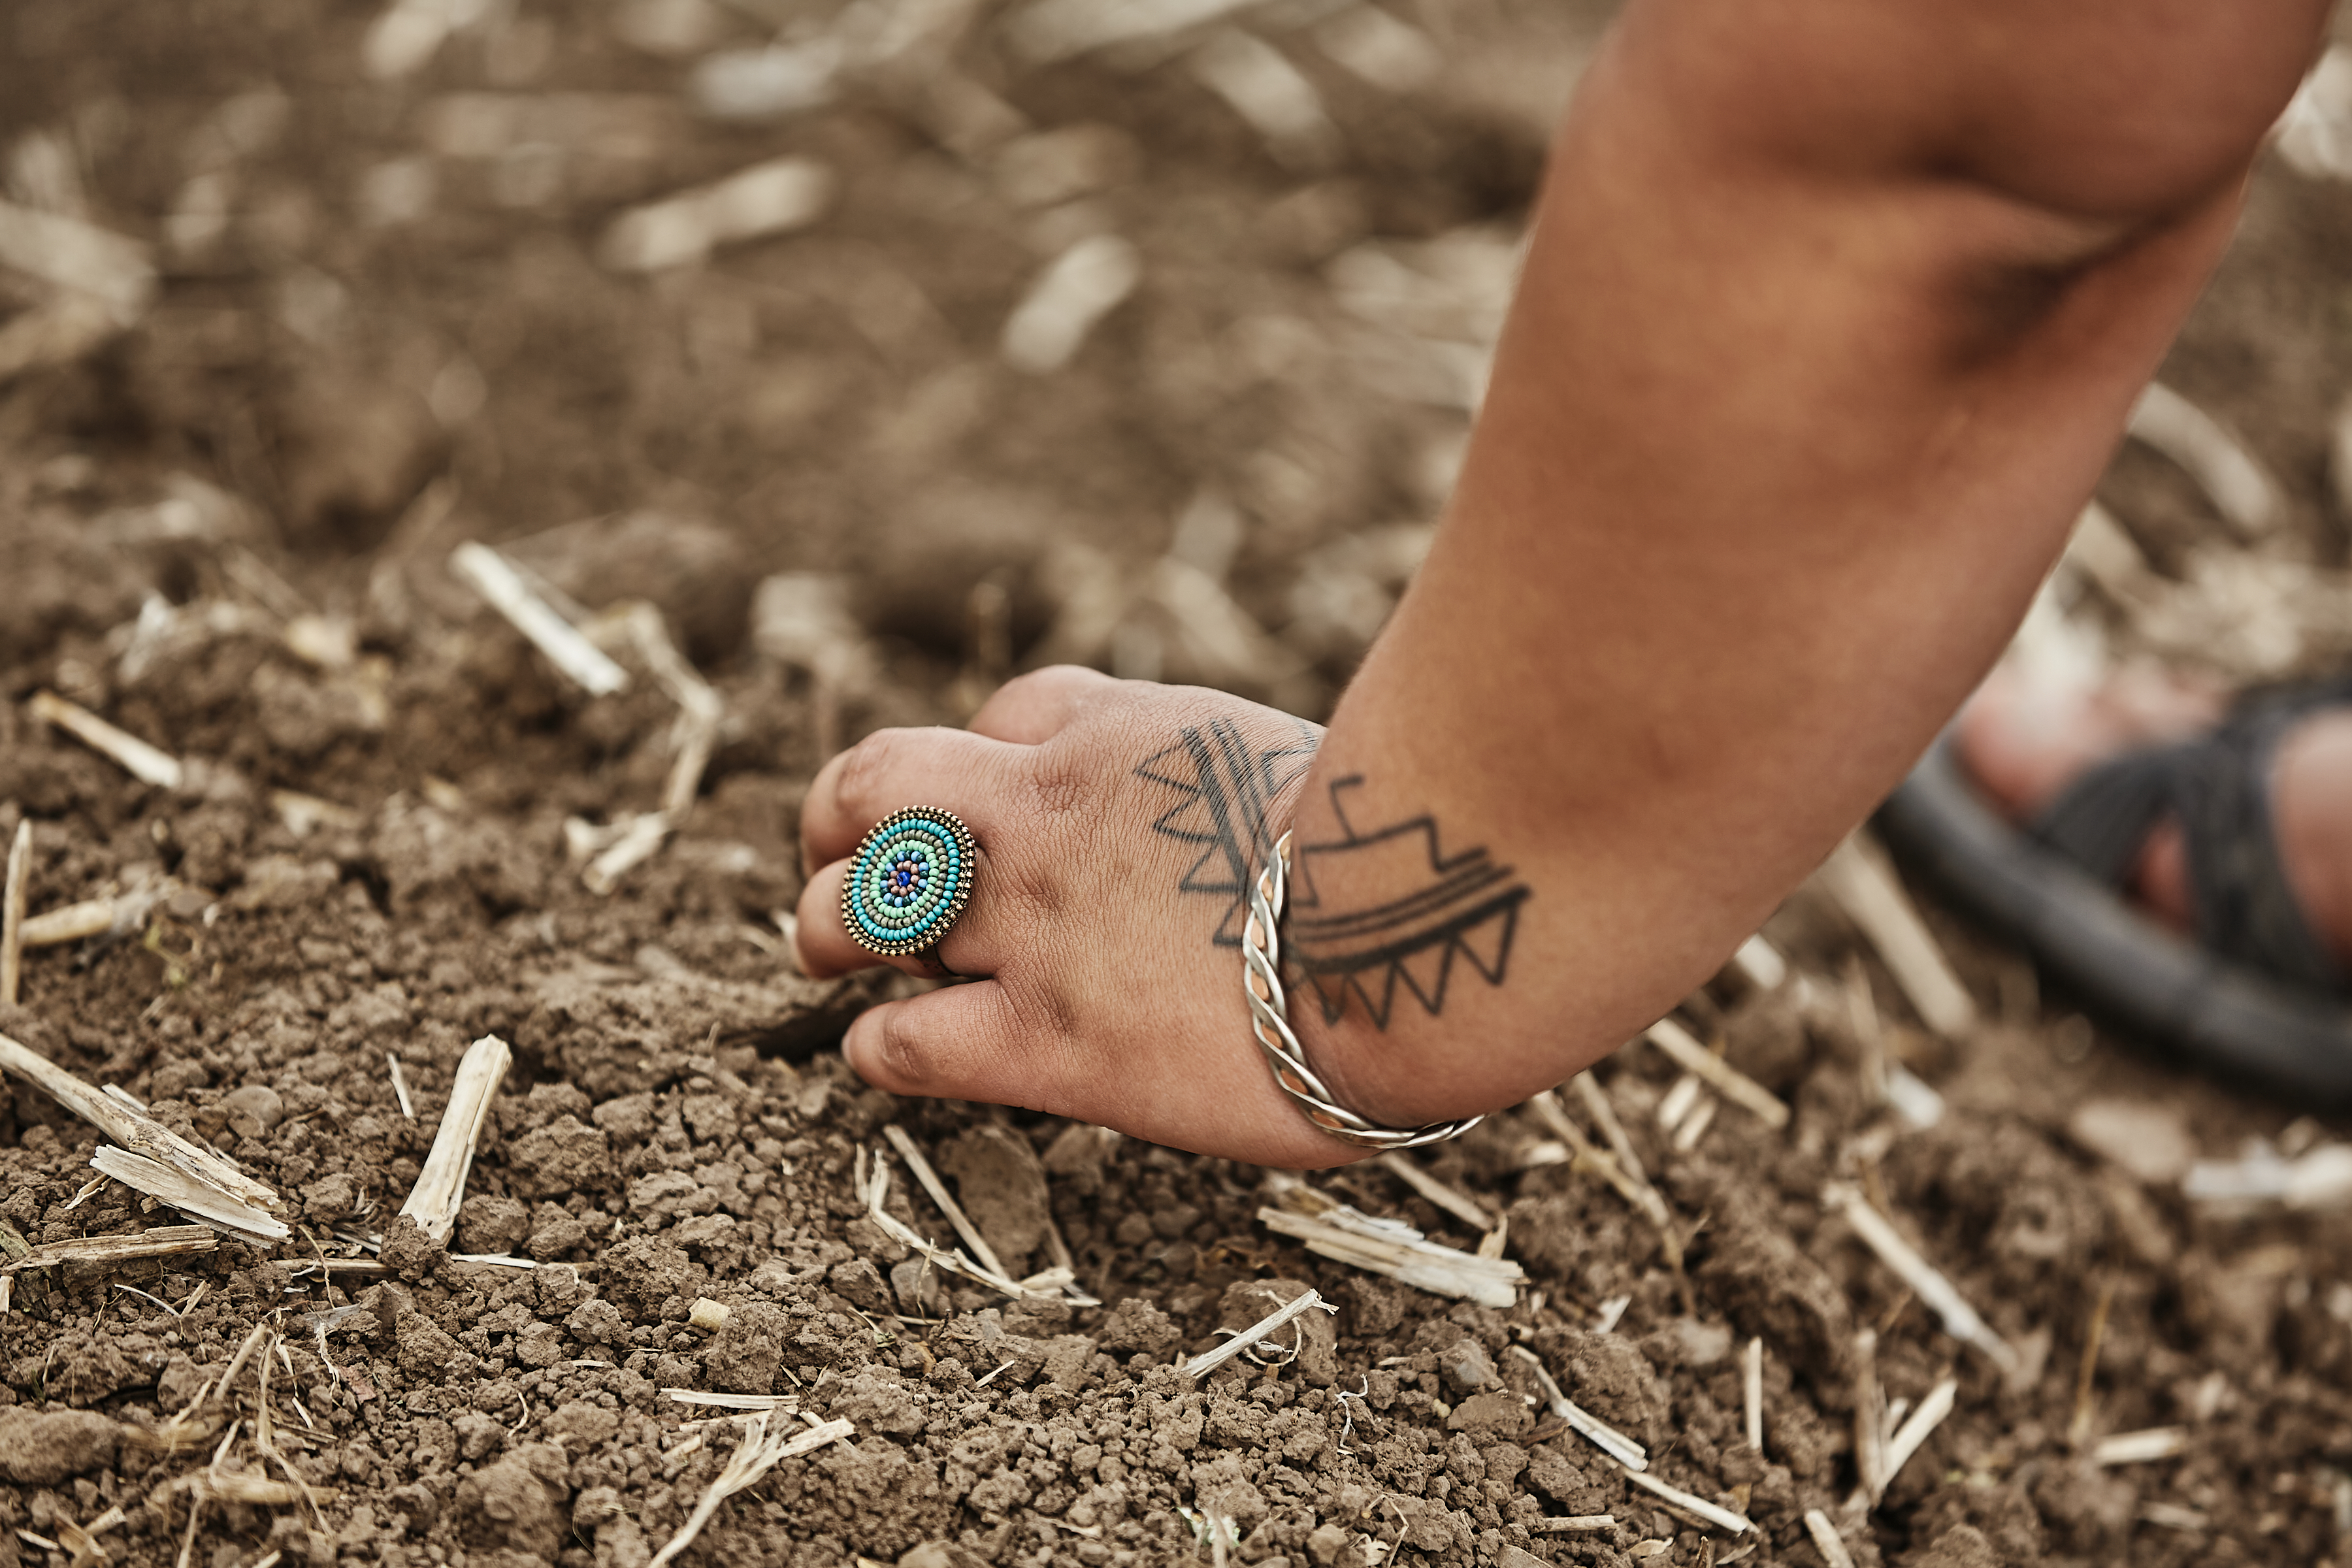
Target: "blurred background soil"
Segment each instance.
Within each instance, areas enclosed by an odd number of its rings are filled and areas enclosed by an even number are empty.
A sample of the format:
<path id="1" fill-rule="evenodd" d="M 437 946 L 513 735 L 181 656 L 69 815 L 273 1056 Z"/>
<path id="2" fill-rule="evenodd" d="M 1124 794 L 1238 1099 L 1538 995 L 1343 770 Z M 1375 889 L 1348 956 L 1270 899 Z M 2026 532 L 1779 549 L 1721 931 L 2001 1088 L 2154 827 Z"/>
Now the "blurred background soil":
<path id="1" fill-rule="evenodd" d="M 1640 1047 L 1602 1073 L 1688 1240 L 1685 1283 L 1645 1226 L 1522 1110 L 1430 1162 L 1499 1215 L 1530 1279 L 1509 1310 L 1454 1303 L 1319 1259 L 1255 1223 L 1265 1174 L 987 1108 L 894 1102 L 858 1086 L 827 1047 L 874 988 L 791 976 L 772 915 L 798 894 L 793 814 L 820 760 L 877 724 L 961 721 L 1010 671 L 1055 659 L 1229 688 L 1320 719 L 1419 560 L 1457 466 L 1549 132 L 1608 8 L 1520 0 L 1035 0 L 1021 8 L 966 1 L 8 0 L 0 33 L 0 833 L 32 821 L 35 913 L 105 892 L 138 913 L 106 938 L 33 956 L 5 1031 L 215 1144 L 286 1194 L 303 1242 L 103 1273 L 29 1272 L 0 1327 L 0 1561 L 76 1562 L 67 1529 L 122 1510 L 97 1543 L 120 1562 L 638 1564 L 680 1524 L 733 1444 L 658 1388 L 788 1393 L 858 1433 L 730 1502 L 689 1561 L 1265 1562 L 1820 1563 L 1804 1513 L 1822 1510 L 1860 1563 L 2344 1562 L 2352 1528 L 2352 1225 L 2342 1209 L 2190 1202 L 2190 1163 L 2327 1149 L 2343 1130 L 2107 1037 L 1981 932 L 1927 910 L 1987 1021 L 1965 1041 L 1937 1038 L 1831 900 L 1809 889 L 1773 925 L 1796 990 L 1721 982 L 1684 1016 L 1796 1109 L 1784 1134 L 1730 1107 L 1683 1148 L 1656 1116 L 1678 1075 Z M 2158 439 L 2127 444 L 2101 493 L 2137 556 L 2074 571 L 2075 613 L 2116 642 L 2256 680 L 2326 668 L 2352 650 L 2343 402 L 2352 373 L 2352 204 L 2317 132 L 2257 179 L 2240 244 L 2162 374 L 2271 476 L 2273 512 L 2238 518 Z M 492 542 L 571 602 L 650 599 L 726 706 L 690 819 L 609 895 L 583 888 L 576 840 L 658 803 L 676 735 L 656 680 L 587 701 L 446 570 L 465 539 Z M 492 1030 L 517 1047 L 457 1245 L 541 1262 L 531 1273 L 426 1258 L 385 1284 L 302 1276 L 300 1258 L 381 1227 L 413 1183 L 464 1044 Z M 1043 1268 L 1049 1214 L 1095 1306 L 941 1290 L 864 1213 L 852 1173 L 894 1120 L 931 1150 L 1009 1257 Z M 0 1111 L 0 1215 L 31 1245 L 166 1222 L 118 1184 L 83 1197 L 93 1133 L 21 1084 Z M 2028 1358 L 2009 1378 L 1954 1342 L 1820 1203 L 1830 1179 L 1858 1179 Z M 1872 1513 L 1853 1514 L 1853 1331 L 1870 1326 L 1888 1393 L 1913 1405 L 1950 1372 L 1959 1404 Z M 1579 1401 L 1650 1444 L 1668 1479 L 1759 1521 L 1738 1540 L 1667 1513 L 1539 1409 L 1517 1346 L 1534 1349 Z M 1191 1385 L 1171 1365 L 1311 1282 L 1343 1310 L 1312 1355 Z M 212 1444 L 276 1398 L 276 1433 L 321 1505 L 194 1504 Z M 142 787 L 25 713 L 47 689 L 205 768 L 179 792 Z M 1867 1013 L 1945 1110 L 1922 1130 L 1862 1097 Z M 1321 1184 L 1465 1248 L 1477 1235 L 1374 1166 Z M 280 1387 L 204 1394 L 256 1323 L 286 1335 Z M 1767 1342 L 1767 1443 L 1745 1447 L 1734 1335 Z M 2177 1456 L 2095 1465 L 2099 1436 L 2177 1426 Z M 206 1442 L 184 1452 L 152 1436 L 191 1408 Z M 891 1211 L 945 1236 L 901 1172 Z M 735 1309 L 717 1338 L 686 1321 L 700 1295 Z M 1607 1512 L 1609 1531 L 1555 1534 L 1543 1518 Z M 418 1115 L 398 1110 L 384 1055 L 402 1058 Z"/>

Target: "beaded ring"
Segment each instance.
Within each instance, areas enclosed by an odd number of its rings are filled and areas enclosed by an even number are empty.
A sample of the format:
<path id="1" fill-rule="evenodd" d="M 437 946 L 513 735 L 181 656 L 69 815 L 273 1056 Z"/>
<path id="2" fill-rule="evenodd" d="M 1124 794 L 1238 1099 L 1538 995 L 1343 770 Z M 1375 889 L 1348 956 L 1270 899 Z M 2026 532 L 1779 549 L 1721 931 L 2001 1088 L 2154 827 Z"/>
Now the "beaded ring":
<path id="1" fill-rule="evenodd" d="M 875 953 L 896 958 L 932 952 L 969 905 L 976 868 L 977 843 L 966 824 L 953 813 L 923 805 L 901 808 L 882 819 L 860 841 L 843 885 L 841 910 L 845 927 L 854 942 Z"/>

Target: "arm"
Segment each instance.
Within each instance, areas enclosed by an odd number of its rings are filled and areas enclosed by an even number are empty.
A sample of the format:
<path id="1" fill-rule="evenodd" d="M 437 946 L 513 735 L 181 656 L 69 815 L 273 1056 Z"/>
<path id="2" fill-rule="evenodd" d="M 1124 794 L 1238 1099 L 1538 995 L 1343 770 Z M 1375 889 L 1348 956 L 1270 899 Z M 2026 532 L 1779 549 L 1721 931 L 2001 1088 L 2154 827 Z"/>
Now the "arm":
<path id="1" fill-rule="evenodd" d="M 1895 9 L 1860 0 L 1635 0 L 1595 64 L 1558 140 L 1522 283 L 1461 482 L 1430 560 L 1341 703 L 1328 736 L 1229 698 L 1050 671 L 1007 687 L 965 733 L 899 731 L 869 740 L 819 777 L 803 826 L 812 866 L 837 860 L 884 811 L 921 800 L 965 812 L 989 853 L 982 895 L 944 956 L 991 979 L 868 1014 L 846 1046 L 858 1069 L 887 1089 L 1034 1104 L 1182 1145 L 1275 1164 L 1345 1159 L 1274 1093 L 1248 1040 L 1235 949 L 1238 879 L 1286 824 L 1301 850 L 1288 941 L 1308 973 L 1292 1000 L 1311 1058 L 1357 1110 L 1402 1124 L 1509 1104 L 1607 1052 L 1700 982 L 1896 779 L 2000 650 L 2101 469 L 2124 417 L 2223 246 L 2246 165 L 2313 49 L 2323 7 L 2300 0 L 2235 8 L 2108 0 L 2058 16 L 2010 0 Z M 802 902 L 803 956 L 819 972 L 856 963 L 827 906 L 840 882 L 829 866 Z"/>

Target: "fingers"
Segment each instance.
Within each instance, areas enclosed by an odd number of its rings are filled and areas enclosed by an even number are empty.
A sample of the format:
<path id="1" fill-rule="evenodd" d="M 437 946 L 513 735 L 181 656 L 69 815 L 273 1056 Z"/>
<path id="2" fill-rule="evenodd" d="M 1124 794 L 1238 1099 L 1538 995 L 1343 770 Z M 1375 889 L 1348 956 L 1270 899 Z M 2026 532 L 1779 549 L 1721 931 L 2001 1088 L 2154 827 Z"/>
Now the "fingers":
<path id="1" fill-rule="evenodd" d="M 824 866 L 807 880 L 797 905 L 797 952 L 803 971 L 814 978 L 826 978 L 882 963 L 919 977 L 941 978 L 943 970 L 922 955 L 884 956 L 860 945 L 849 936 L 841 909 L 842 889 L 852 862 L 846 858 Z M 1012 889 L 992 887 L 990 860 L 984 848 L 978 853 L 972 870 L 973 900 L 938 946 L 938 960 L 947 973 L 965 977 L 994 973 L 1007 947 L 1008 905 L 1016 902 Z"/>
<path id="2" fill-rule="evenodd" d="M 993 805 L 1005 797 L 1023 752 L 1013 745 L 966 731 L 935 728 L 878 731 L 827 763 L 813 784 L 801 815 L 803 865 L 812 869 L 847 857 L 868 829 L 890 811 L 908 805 L 929 805 L 957 813 L 984 842 L 993 821 Z"/>
<path id="3" fill-rule="evenodd" d="M 1117 1071 L 1084 1044 L 1051 1005 L 1024 1004 L 1020 987 L 993 978 L 877 1006 L 855 1020 L 844 1042 L 845 1058 L 866 1082 L 892 1093 L 1014 1105 L 1116 1128 L 1151 1141 L 1287 1169 L 1313 1169 L 1349 1163 L 1365 1152 L 1314 1131 L 1291 1104 L 1280 1097 L 1256 1055 L 1179 1045 L 1160 1057 L 1143 1052 Z"/>
<path id="4" fill-rule="evenodd" d="M 971 732 L 1003 742 L 1034 745 L 1052 738 L 1085 706 L 1118 689 L 1122 683 L 1108 676 L 1083 667 L 1055 666 L 1016 678 L 993 692 L 967 727 Z"/>

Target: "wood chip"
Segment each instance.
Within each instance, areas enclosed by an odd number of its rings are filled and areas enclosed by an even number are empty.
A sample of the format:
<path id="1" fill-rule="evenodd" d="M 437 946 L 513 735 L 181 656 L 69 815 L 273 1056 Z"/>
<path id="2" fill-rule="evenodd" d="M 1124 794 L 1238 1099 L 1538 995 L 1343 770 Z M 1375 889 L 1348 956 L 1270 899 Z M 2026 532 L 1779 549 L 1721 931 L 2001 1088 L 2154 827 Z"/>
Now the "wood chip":
<path id="1" fill-rule="evenodd" d="M 178 790 L 185 774 L 183 763 L 164 752 L 121 730 L 81 707 L 45 690 L 36 693 L 28 704 L 34 717 L 67 731 L 114 762 L 142 783 L 161 789 Z"/>
<path id="2" fill-rule="evenodd" d="M 437 1246 L 446 1245 L 453 1232 L 471 1165 L 489 1108 L 511 1063 L 511 1049 L 498 1036 L 485 1035 L 467 1049 L 453 1082 L 449 1100 L 426 1161 L 400 1214 L 415 1221 L 427 1238 Z"/>
<path id="3" fill-rule="evenodd" d="M 1660 1021 L 1645 1032 L 1645 1037 L 1685 1069 L 1735 1103 L 1750 1111 L 1776 1131 L 1787 1127 L 1790 1114 L 1785 1103 L 1752 1079 L 1706 1049 L 1676 1023 L 1670 1019 Z"/>

